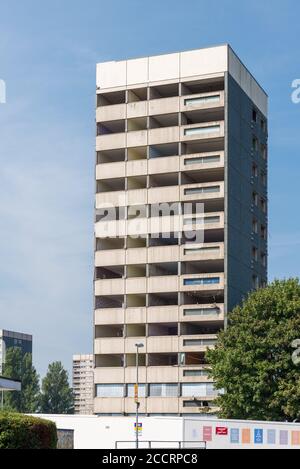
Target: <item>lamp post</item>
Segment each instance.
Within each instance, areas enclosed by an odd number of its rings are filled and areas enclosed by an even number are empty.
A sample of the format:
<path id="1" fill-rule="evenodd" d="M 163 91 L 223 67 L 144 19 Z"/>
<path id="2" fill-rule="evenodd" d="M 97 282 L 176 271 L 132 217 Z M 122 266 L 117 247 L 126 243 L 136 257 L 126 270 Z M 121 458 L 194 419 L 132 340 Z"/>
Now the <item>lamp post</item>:
<path id="1" fill-rule="evenodd" d="M 140 448 L 139 447 L 139 405 L 140 407 L 138 391 L 139 379 L 139 349 L 144 347 L 145 346 L 141 343 L 137 343 L 136 345 L 135 343 L 136 351 L 136 382 L 134 396 L 135 394 L 136 412 L 136 449 Z"/>

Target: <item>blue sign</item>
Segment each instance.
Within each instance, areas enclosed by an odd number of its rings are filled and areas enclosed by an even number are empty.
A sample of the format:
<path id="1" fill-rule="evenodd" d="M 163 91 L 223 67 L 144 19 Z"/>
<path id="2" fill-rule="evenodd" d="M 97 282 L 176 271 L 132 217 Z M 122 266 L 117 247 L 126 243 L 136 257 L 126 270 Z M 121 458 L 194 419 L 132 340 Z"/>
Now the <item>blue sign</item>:
<path id="1" fill-rule="evenodd" d="M 254 432 L 254 443 L 257 444 L 263 444 L 263 429 L 255 429 Z"/>
<path id="2" fill-rule="evenodd" d="M 268 430 L 267 433 L 267 443 L 270 444 L 276 444 L 276 430 Z"/>
<path id="3" fill-rule="evenodd" d="M 239 429 L 231 429 L 230 432 L 230 442 L 233 444 L 239 444 L 240 437 L 240 433 Z"/>

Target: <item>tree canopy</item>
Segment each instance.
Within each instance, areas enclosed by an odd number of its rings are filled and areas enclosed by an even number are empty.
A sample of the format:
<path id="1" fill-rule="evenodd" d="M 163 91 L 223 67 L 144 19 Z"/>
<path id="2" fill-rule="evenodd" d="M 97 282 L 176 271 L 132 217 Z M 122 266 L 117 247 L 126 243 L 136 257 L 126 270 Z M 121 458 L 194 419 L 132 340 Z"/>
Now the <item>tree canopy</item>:
<path id="1" fill-rule="evenodd" d="M 55 414 L 72 414 L 74 411 L 74 401 L 73 392 L 69 385 L 67 372 L 63 367 L 62 362 L 55 362 L 50 364 L 46 375 L 42 382 L 41 409 L 42 413 Z"/>
<path id="2" fill-rule="evenodd" d="M 234 309 L 228 316 L 228 327 L 225 331 L 220 333 L 216 348 L 207 352 L 207 359 L 212 368 L 211 374 L 214 379 L 216 388 L 225 391 L 216 401 L 220 408 L 220 416 L 224 418 L 284 421 L 300 420 L 300 365 L 291 357 L 299 354 L 293 347 L 292 343 L 300 337 L 300 286 L 298 278 L 281 281 L 277 280 L 265 288 L 251 293 L 241 306 Z"/>
<path id="3" fill-rule="evenodd" d="M 3 375 L 8 378 L 15 379 L 21 381 L 21 391 L 6 392 L 4 402 L 5 408 L 10 410 L 27 413 L 33 413 L 39 411 L 39 395 L 40 391 L 39 382 L 39 377 L 35 369 L 32 364 L 32 355 L 29 353 L 22 355 L 20 348 L 9 348 L 6 353 Z"/>

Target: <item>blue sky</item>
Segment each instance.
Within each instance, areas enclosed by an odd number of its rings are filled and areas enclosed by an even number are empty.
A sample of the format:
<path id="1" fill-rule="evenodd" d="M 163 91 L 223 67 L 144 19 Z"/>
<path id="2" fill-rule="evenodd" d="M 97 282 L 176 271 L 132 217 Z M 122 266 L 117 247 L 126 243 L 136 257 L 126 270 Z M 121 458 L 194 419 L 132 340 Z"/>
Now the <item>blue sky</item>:
<path id="1" fill-rule="evenodd" d="M 95 62 L 190 49 L 229 42 L 270 96 L 270 277 L 299 276 L 300 254 L 300 219 L 298 215 L 300 159 L 300 106 L 291 102 L 291 82 L 300 77 L 299 32 L 300 3 L 295 0 L 271 0 L 244 2 L 233 0 L 190 0 L 186 2 L 175 0 L 90 0 L 38 1 L 2 0 L 0 6 L 0 78 L 7 83 L 7 103 L 0 106 L 0 326 L 34 334 L 34 361 L 40 373 L 44 373 L 49 362 L 60 359 L 70 370 L 72 353 L 88 353 L 92 348 L 93 213 Z"/>

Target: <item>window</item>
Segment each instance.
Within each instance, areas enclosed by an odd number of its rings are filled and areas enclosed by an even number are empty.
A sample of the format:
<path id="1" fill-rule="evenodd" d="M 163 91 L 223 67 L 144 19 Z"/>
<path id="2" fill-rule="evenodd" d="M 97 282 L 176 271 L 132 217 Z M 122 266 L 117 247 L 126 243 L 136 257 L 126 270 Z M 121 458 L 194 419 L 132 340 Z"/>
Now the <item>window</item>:
<path id="1" fill-rule="evenodd" d="M 265 253 L 261 253 L 261 262 L 264 267 L 266 267 L 267 263 L 267 257 Z"/>
<path id="2" fill-rule="evenodd" d="M 252 232 L 256 234 L 258 233 L 258 223 L 256 219 L 253 219 L 252 226 Z"/>
<path id="3" fill-rule="evenodd" d="M 253 247 L 252 250 L 252 259 L 257 262 L 258 260 L 258 249 L 255 247 Z"/>
<path id="4" fill-rule="evenodd" d="M 154 383 L 156 384 L 150 384 L 149 389 L 149 396 L 152 397 L 178 397 L 178 385 L 176 384 Z"/>
<path id="5" fill-rule="evenodd" d="M 258 141 L 257 137 L 253 136 L 252 143 L 252 149 L 255 153 L 258 149 Z"/>
<path id="6" fill-rule="evenodd" d="M 97 385 L 96 386 L 96 396 L 99 397 L 124 397 L 124 385 L 122 384 L 99 384 Z"/>
<path id="7" fill-rule="evenodd" d="M 187 106 L 199 105 L 208 103 L 219 102 L 220 100 L 220 95 L 215 95 L 211 96 L 199 97 L 192 98 L 188 98 L 184 100 L 184 105 Z"/>
<path id="8" fill-rule="evenodd" d="M 198 278 L 188 279 L 184 279 L 184 284 L 185 286 L 198 285 L 202 285 L 219 284 L 220 282 L 220 278 L 218 277 L 214 277 L 210 278 Z"/>
<path id="9" fill-rule="evenodd" d="M 255 192 L 253 192 L 252 197 L 252 201 L 255 206 L 258 206 L 258 194 Z"/>
<path id="10" fill-rule="evenodd" d="M 252 287 L 255 291 L 256 290 L 259 288 L 259 279 L 257 275 L 254 275 L 252 278 Z"/>
<path id="11" fill-rule="evenodd" d="M 138 387 L 138 396 L 143 398 L 146 397 L 146 385 L 144 384 L 139 384 Z M 127 387 L 127 397 L 134 397 L 134 388 L 135 384 L 128 384 Z"/>
<path id="12" fill-rule="evenodd" d="M 267 239 L 267 228 L 263 225 L 261 225 L 261 238 L 265 240 Z"/>
<path id="13" fill-rule="evenodd" d="M 213 247 L 209 247 L 195 248 L 190 248 L 184 249 L 184 255 L 199 253 L 213 253 L 215 254 L 219 252 L 220 250 L 221 249 L 217 246 Z"/>
<path id="14" fill-rule="evenodd" d="M 266 186 L 267 184 L 267 176 L 265 172 L 263 171 L 261 171 L 261 181 L 263 186 Z"/>
<path id="15" fill-rule="evenodd" d="M 257 112 L 254 108 L 252 111 L 252 121 L 256 123 L 257 121 Z"/>
<path id="16" fill-rule="evenodd" d="M 210 187 L 205 187 L 193 188 L 185 189 L 184 192 L 185 195 L 193 194 L 208 193 L 212 193 L 219 192 L 220 190 L 220 186 L 208 186 Z"/>
<path id="17" fill-rule="evenodd" d="M 213 125 L 215 126 L 197 127 L 186 129 L 184 131 L 184 135 L 186 136 L 202 134 L 206 134 L 215 133 L 220 131 L 220 125 Z"/>
<path id="18" fill-rule="evenodd" d="M 263 145 L 262 143 L 261 148 L 261 155 L 264 160 L 267 160 L 267 149 L 266 145 Z"/>
<path id="19" fill-rule="evenodd" d="M 219 315 L 220 313 L 220 309 L 218 308 L 198 308 L 194 309 L 184 309 L 184 311 L 183 315 L 186 316 L 202 316 Z"/>
<path id="20" fill-rule="evenodd" d="M 206 164 L 220 162 L 220 156 L 218 155 L 214 156 L 198 157 L 191 158 L 188 158 L 184 160 L 184 164 L 186 165 L 197 164 Z"/>
<path id="21" fill-rule="evenodd" d="M 258 166 L 255 164 L 253 164 L 252 169 L 252 176 L 256 178 L 258 175 Z"/>
<path id="22" fill-rule="evenodd" d="M 185 339 L 183 342 L 183 346 L 212 346 L 216 344 L 218 340 L 214 339 Z"/>
<path id="23" fill-rule="evenodd" d="M 261 128 L 262 132 L 266 133 L 267 125 L 265 120 L 263 119 L 261 119 Z"/>
<path id="24" fill-rule="evenodd" d="M 218 395 L 218 393 L 215 389 L 213 384 L 212 383 L 206 384 L 208 383 L 185 383 L 181 385 L 181 393 L 182 397 L 213 397 Z"/>
<path id="25" fill-rule="evenodd" d="M 267 204 L 265 199 L 261 198 L 261 209 L 265 214 L 267 210 Z"/>
<path id="26" fill-rule="evenodd" d="M 190 377 L 197 376 L 204 377 L 208 376 L 208 371 L 204 370 L 184 370 L 183 375 L 185 377 Z"/>
<path id="27" fill-rule="evenodd" d="M 218 216 L 210 216 L 212 217 L 208 217 L 190 218 L 184 219 L 184 225 L 195 224 L 212 224 L 219 223 L 220 221 L 220 217 Z"/>

